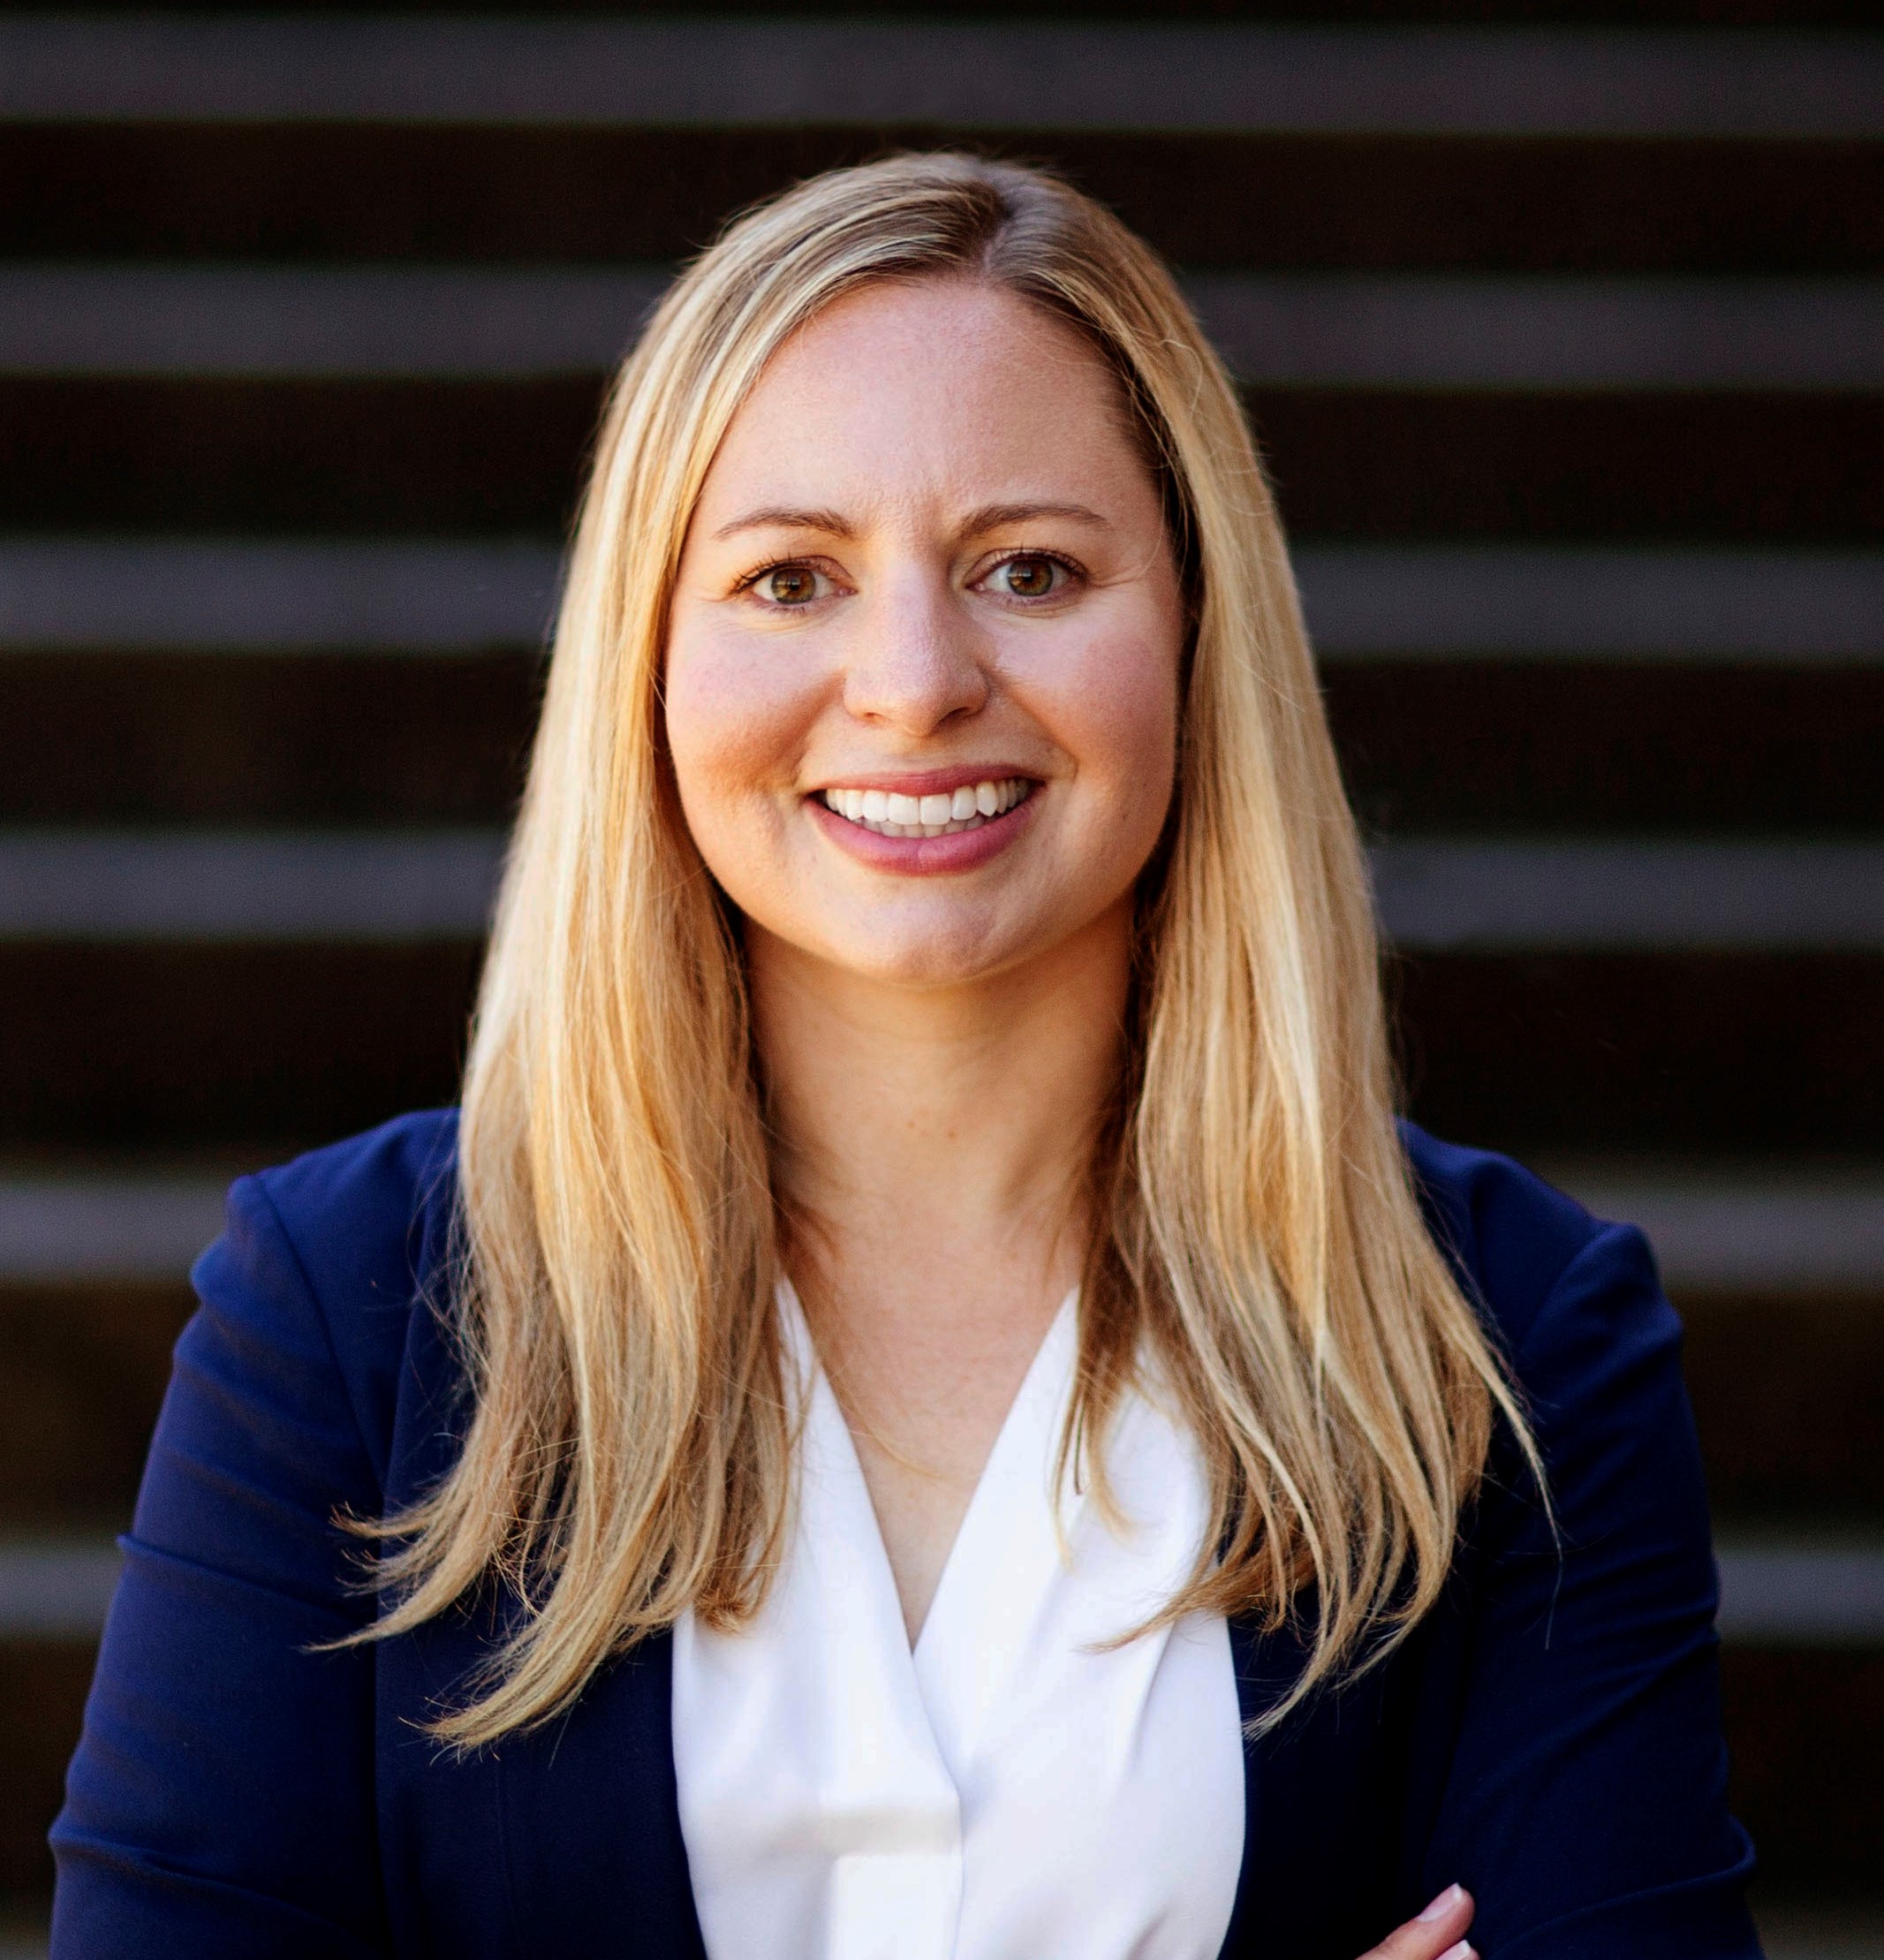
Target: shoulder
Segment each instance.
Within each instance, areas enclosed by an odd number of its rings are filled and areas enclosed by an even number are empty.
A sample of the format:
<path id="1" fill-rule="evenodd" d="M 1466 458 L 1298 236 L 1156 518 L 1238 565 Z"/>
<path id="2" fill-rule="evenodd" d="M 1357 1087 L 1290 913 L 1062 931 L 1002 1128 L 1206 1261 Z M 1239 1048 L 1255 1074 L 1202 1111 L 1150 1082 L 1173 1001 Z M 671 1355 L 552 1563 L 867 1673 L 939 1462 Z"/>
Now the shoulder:
<path id="1" fill-rule="evenodd" d="M 324 1400 L 356 1437 L 383 1480 L 403 1389 L 417 1339 L 431 1362 L 433 1314 L 428 1312 L 445 1268 L 456 1192 L 457 1111 L 442 1109 L 404 1116 L 377 1128 L 236 1181 L 229 1193 L 225 1230 L 198 1261 L 192 1275 L 202 1306 L 185 1346 L 198 1361 L 216 1355 L 226 1375 L 309 1408 Z"/>
<path id="2" fill-rule="evenodd" d="M 1659 1299 L 1660 1285 L 1647 1242 L 1635 1226 L 1598 1219 L 1575 1200 L 1505 1155 L 1443 1142 L 1409 1123 L 1401 1124 L 1402 1138 L 1429 1231 L 1507 1351 L 1516 1358 L 1549 1337 L 1563 1297 L 1612 1289 L 1633 1297 L 1646 1290 Z"/>
<path id="3" fill-rule="evenodd" d="M 1447 1144 L 1407 1124 L 1402 1134 L 1430 1230 L 1505 1355 L 1526 1400 L 1540 1444 L 1559 1470 L 1607 1433 L 1613 1441 L 1647 1424 L 1684 1439 L 1692 1432 L 1679 1372 L 1681 1323 L 1665 1296 L 1649 1243 L 1636 1226 L 1600 1219 L 1507 1157 Z"/>
<path id="4" fill-rule="evenodd" d="M 324 1307 L 412 1300 L 442 1252 L 454 1200 L 458 1111 L 445 1108 L 409 1114 L 238 1182 L 231 1193 L 231 1208 L 248 1203 L 263 1205 L 290 1248 L 310 1290 Z"/>
<path id="5" fill-rule="evenodd" d="M 1699 1449 L 1680 1368 L 1681 1324 L 1664 1292 L 1646 1237 L 1633 1225 L 1603 1221 L 1506 1158 L 1443 1144 L 1407 1125 L 1404 1140 L 1431 1229 L 1507 1358 L 1544 1463 L 1561 1540 L 1527 1501 L 1503 1505 L 1496 1531 L 1542 1552 L 1574 1541 L 1653 1540 L 1668 1574 L 1687 1585 L 1691 1600 L 1713 1609 L 1706 1506 Z"/>
<path id="6" fill-rule="evenodd" d="M 1738 1897 L 1748 1867 L 1747 1843 L 1728 1815 L 1714 1657 L 1717 1592 L 1699 1449 L 1679 1369 L 1680 1327 L 1640 1230 L 1600 1219 L 1504 1157 L 1452 1147 L 1409 1127 L 1404 1140 L 1431 1229 L 1506 1354 L 1543 1467 L 1547 1507 L 1502 1429 L 1468 1523 L 1454 1612 L 1435 1617 L 1436 1691 L 1452 1716 L 1432 1760 L 1443 1788 L 1426 1857 L 1434 1884 L 1456 1876 L 1479 1901 L 1474 1935 L 1496 1953 L 1758 1952 Z"/>

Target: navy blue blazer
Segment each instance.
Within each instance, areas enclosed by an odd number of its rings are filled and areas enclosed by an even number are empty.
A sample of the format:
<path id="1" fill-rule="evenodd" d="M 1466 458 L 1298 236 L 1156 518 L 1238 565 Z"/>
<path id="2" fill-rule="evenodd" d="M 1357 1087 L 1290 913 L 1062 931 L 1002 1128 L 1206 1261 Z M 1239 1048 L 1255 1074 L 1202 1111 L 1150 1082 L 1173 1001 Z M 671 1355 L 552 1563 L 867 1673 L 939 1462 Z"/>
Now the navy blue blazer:
<path id="1" fill-rule="evenodd" d="M 464 1759 L 443 1754 L 418 1728 L 488 1648 L 488 1612 L 461 1612 L 397 1640 L 339 1653 L 309 1651 L 372 1616 L 335 1511 L 372 1517 L 405 1504 L 448 1466 L 463 1409 L 450 1349 L 425 1299 L 438 1269 L 453 1177 L 454 1116 L 420 1114 L 234 1185 L 226 1231 L 194 1269 L 202 1306 L 180 1339 L 54 1842 L 60 1873 L 52 1946 L 57 1960 L 352 1960 L 370 1956 L 704 1960 L 677 1814 L 670 1715 L 670 1643 L 656 1638 L 608 1669 L 561 1721 Z M 1561 1556 L 1506 1443 L 1465 1531 L 1445 1600 L 1394 1658 L 1246 1748 L 1246 1844 L 1226 1959 L 1351 1960 L 1454 1879 L 1479 1900 L 1473 1941 L 1490 1960 L 1752 1960 L 1760 1951 L 1741 1897 L 1752 1852 L 1727 1811 L 1716 1682 L 1715 1588 L 1696 1439 L 1678 1369 L 1679 1328 L 1639 1233 L 1601 1222 L 1509 1162 L 1406 1131 L 1432 1229 L 1509 1350 L 1531 1401 L 1562 1524 Z M 1245 1714 L 1258 1713 L 1298 1658 L 1288 1638 L 1231 1627 Z"/>

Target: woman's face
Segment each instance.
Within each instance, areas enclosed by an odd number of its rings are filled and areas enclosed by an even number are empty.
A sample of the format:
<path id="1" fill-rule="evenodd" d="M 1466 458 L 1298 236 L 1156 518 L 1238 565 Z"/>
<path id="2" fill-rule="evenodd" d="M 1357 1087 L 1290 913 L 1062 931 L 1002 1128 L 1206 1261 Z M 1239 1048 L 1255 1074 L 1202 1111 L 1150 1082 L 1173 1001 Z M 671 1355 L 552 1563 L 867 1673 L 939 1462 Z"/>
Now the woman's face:
<path id="1" fill-rule="evenodd" d="M 1000 289 L 958 279 L 868 287 L 816 316 L 775 355 L 730 426 L 709 472 L 683 552 L 666 657 L 666 723 L 685 818 L 707 866 L 751 923 L 804 953 L 884 980 L 927 986 L 972 980 L 1048 952 L 1108 915 L 1129 919 L 1131 888 L 1158 838 L 1172 791 L 1184 607 L 1156 486 L 1129 431 L 1116 382 L 1077 333 Z"/>

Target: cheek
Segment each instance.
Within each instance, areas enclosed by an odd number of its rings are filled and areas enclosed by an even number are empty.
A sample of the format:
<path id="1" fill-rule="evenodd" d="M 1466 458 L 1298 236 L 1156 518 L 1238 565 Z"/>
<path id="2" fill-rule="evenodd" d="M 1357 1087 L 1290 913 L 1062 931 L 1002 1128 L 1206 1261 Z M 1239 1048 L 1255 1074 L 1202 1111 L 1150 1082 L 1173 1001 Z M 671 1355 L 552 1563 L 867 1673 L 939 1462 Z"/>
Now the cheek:
<path id="1" fill-rule="evenodd" d="M 729 819 L 740 800 L 790 784 L 813 702 L 813 691 L 798 683 L 798 664 L 774 644 L 753 645 L 749 636 L 720 632 L 682 623 L 670 634 L 663 688 L 667 736 L 684 806 L 695 832 Z"/>
<path id="2" fill-rule="evenodd" d="M 1057 736 L 1090 789 L 1102 796 L 1109 823 L 1133 838 L 1144 835 L 1147 851 L 1164 819 L 1175 773 L 1179 652 L 1168 633 L 1154 625 L 1109 635 L 1078 650 L 1055 677 Z"/>

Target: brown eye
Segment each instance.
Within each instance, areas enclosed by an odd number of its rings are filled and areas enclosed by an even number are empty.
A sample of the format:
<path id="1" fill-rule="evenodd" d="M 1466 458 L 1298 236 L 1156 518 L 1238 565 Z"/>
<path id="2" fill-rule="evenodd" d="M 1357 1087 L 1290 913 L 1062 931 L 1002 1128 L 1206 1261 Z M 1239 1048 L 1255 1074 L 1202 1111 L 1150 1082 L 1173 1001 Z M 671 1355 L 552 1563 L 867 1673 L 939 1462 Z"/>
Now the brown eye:
<path id="1" fill-rule="evenodd" d="M 817 574 L 806 566 L 779 566 L 766 573 L 759 582 L 760 591 L 766 598 L 782 606 L 802 606 L 818 596 Z"/>
<path id="2" fill-rule="evenodd" d="M 1037 556 L 1019 556 L 1005 562 L 998 570 L 997 576 L 1010 595 L 1027 599 L 1048 596 L 1055 589 L 1060 566 L 1052 559 Z"/>

